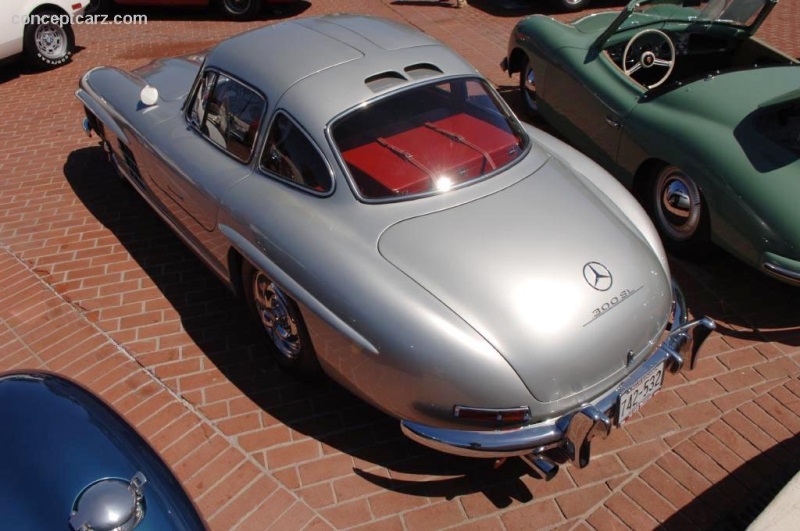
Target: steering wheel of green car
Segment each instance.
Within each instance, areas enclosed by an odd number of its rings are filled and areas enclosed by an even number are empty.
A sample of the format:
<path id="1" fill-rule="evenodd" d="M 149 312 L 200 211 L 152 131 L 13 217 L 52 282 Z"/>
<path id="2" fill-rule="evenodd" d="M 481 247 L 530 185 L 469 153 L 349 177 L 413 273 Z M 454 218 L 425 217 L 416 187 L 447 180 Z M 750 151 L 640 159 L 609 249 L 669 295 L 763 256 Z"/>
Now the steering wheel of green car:
<path id="1" fill-rule="evenodd" d="M 676 54 L 674 45 L 670 37 L 660 30 L 648 29 L 640 32 L 629 41 L 624 50 L 622 66 L 625 74 L 633 80 L 649 89 L 655 88 L 662 84 L 668 79 L 674 68 Z"/>

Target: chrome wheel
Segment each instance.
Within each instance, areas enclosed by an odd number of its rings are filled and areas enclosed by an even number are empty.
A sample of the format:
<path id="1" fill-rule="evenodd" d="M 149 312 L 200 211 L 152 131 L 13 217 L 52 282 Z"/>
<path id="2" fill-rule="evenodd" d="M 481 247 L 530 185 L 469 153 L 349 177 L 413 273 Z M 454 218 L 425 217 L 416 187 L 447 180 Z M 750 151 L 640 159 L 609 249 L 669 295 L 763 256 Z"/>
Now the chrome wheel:
<path id="1" fill-rule="evenodd" d="M 583 8 L 589 3 L 589 0 L 556 0 L 556 4 L 560 7 L 562 11 L 569 12 L 573 12 Z"/>
<path id="2" fill-rule="evenodd" d="M 525 92 L 526 103 L 530 108 L 534 110 L 538 110 L 538 104 L 536 100 L 536 85 L 534 73 L 532 69 L 528 68 L 525 74 L 525 87 L 524 94 Z"/>
<path id="3" fill-rule="evenodd" d="M 239 20 L 252 17 L 257 9 L 259 0 L 222 0 L 221 5 L 223 10 L 228 17 Z"/>
<path id="4" fill-rule="evenodd" d="M 664 235 L 677 242 L 687 242 L 697 234 L 703 215 L 703 209 L 700 191 L 696 184 L 686 173 L 674 166 L 669 166 L 658 174 L 653 191 L 654 195 L 655 218 Z"/>
<path id="5" fill-rule="evenodd" d="M 253 276 L 253 294 L 256 311 L 264 328 L 280 354 L 290 360 L 296 359 L 299 355 L 303 346 L 297 321 L 285 296 L 264 274 L 259 271 Z"/>
<path id="6" fill-rule="evenodd" d="M 69 50 L 69 40 L 65 29 L 61 26 L 50 23 L 48 24 L 42 24 L 35 28 L 34 40 L 37 51 L 45 58 L 51 60 L 58 60 L 67 55 Z"/>
<path id="7" fill-rule="evenodd" d="M 526 60 L 520 73 L 520 88 L 522 95 L 525 108 L 528 113 L 535 116 L 538 112 L 538 104 L 536 88 L 536 81 L 534 72 L 530 62 Z"/>

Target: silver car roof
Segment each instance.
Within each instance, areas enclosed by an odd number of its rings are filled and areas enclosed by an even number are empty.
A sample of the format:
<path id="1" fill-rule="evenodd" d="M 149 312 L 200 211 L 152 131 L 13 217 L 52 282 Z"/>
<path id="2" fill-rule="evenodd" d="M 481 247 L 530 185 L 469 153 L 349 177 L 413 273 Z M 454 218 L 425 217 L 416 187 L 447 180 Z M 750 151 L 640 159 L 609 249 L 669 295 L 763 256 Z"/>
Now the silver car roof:
<path id="1" fill-rule="evenodd" d="M 206 60 L 208 65 L 228 72 L 259 89 L 268 97 L 271 108 L 284 93 L 304 79 L 314 77 L 314 83 L 302 83 L 305 97 L 313 97 L 317 111 L 324 108 L 328 119 L 383 92 L 424 80 L 453 75 L 473 75 L 477 72 L 465 60 L 435 39 L 410 27 L 370 16 L 341 14 L 283 22 L 247 32 L 224 41 L 210 51 Z M 411 68 L 421 64 L 432 66 L 417 69 Z M 372 77 L 378 80 L 368 85 L 366 81 Z"/>

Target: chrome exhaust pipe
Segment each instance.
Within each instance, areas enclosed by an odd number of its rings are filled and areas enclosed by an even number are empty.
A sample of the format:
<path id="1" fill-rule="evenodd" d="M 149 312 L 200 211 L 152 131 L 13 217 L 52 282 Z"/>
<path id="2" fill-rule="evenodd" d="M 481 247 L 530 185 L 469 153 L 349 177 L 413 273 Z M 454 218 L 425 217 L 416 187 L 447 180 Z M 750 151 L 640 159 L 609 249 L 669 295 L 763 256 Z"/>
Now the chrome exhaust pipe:
<path id="1" fill-rule="evenodd" d="M 544 481 L 549 481 L 555 477 L 559 470 L 559 465 L 548 458 L 541 455 L 530 453 L 532 454 L 525 454 L 520 456 L 522 460 L 530 466 L 546 480 Z"/>

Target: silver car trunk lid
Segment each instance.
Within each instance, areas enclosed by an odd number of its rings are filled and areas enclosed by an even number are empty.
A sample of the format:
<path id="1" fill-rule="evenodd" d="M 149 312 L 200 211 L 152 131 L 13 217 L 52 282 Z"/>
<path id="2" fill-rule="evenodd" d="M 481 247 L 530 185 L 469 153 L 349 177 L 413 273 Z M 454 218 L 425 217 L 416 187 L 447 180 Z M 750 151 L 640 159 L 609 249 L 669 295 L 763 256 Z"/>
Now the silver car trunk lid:
<path id="1" fill-rule="evenodd" d="M 671 305 L 671 284 L 654 252 L 637 232 L 612 211 L 572 172 L 553 159 L 535 173 L 509 187 L 481 199 L 455 207 L 402 221 L 387 229 L 378 243 L 383 256 L 449 307 L 475 329 L 509 362 L 538 401 L 549 402 L 566 398 L 633 366 L 652 349 L 652 343 L 664 327 Z"/>

